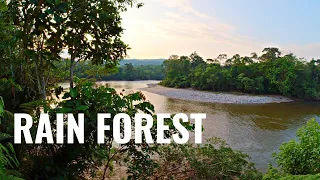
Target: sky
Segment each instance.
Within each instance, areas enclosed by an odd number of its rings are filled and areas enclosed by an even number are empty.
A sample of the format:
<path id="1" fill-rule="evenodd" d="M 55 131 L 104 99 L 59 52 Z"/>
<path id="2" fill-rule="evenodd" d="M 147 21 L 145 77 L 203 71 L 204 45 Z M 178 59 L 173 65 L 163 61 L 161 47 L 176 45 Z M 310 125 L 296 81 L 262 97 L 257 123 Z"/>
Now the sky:
<path id="1" fill-rule="evenodd" d="M 294 53 L 297 57 L 309 59 L 314 58 L 320 58 L 320 13 L 319 15 L 320 4 L 320 0 L 259 0 L 159 0 L 140 0 L 140 2 L 144 2 L 144 6 L 140 8 L 131 8 L 122 15 L 123 20 L 122 25 L 125 30 L 123 36 L 123 40 L 132 48 L 128 52 L 128 58 L 148 59 L 151 58 L 167 58 L 171 55 L 189 55 L 195 51 L 204 58 L 214 58 L 221 54 L 227 54 L 229 57 L 235 54 L 245 55 L 249 55 L 253 52 L 260 54 L 264 47 L 277 47 L 281 49 L 283 53 Z"/>

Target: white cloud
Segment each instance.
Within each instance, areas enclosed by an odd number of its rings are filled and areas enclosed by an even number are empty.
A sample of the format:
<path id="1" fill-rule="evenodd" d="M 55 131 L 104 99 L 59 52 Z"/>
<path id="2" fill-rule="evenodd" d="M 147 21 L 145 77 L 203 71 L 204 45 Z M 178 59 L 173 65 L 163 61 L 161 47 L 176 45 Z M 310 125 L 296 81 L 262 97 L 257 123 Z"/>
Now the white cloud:
<path id="1" fill-rule="evenodd" d="M 194 51 L 198 51 L 205 58 L 212 58 L 217 56 L 223 52 L 231 56 L 237 53 L 244 55 L 248 55 L 252 52 L 261 52 L 268 42 L 261 42 L 251 38 L 237 34 L 237 27 L 222 21 L 217 18 L 198 11 L 191 6 L 191 0 L 148 0 L 143 8 L 139 9 L 130 9 L 124 16 L 124 20 L 123 24 L 126 30 L 124 40 L 133 48 L 129 52 L 130 57 L 135 58 L 166 58 L 173 54 L 184 55 L 188 55 Z M 303 46 L 293 46 L 287 45 L 283 47 L 283 50 L 290 50 L 299 56 L 303 56 L 307 57 L 306 54 L 314 56 L 318 54 L 316 49 L 319 49 L 320 44 Z"/>

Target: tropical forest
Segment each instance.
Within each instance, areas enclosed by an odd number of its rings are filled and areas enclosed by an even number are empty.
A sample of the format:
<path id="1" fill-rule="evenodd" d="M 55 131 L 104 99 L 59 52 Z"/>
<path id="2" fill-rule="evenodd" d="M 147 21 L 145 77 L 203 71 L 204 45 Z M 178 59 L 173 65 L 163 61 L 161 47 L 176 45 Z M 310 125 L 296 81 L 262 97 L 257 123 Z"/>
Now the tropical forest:
<path id="1" fill-rule="evenodd" d="M 196 51 L 190 51 L 192 55 L 168 52 L 169 56 L 162 58 L 129 58 L 132 46 L 125 41 L 124 34 L 129 28 L 124 28 L 126 13 L 133 11 L 138 16 L 130 18 L 138 19 L 141 10 L 156 7 L 161 1 L 111 0 L 0 0 L 0 179 L 9 180 L 101 179 L 164 180 L 170 179 L 185 180 L 259 180 L 320 179 L 320 58 L 303 58 L 275 46 L 265 47 L 259 51 L 244 55 L 219 52 L 219 55 L 206 58 Z M 157 113 L 206 113 L 206 119 L 202 121 L 203 143 L 195 144 L 192 137 L 186 144 L 172 143 L 148 143 L 146 136 L 138 145 L 133 137 L 125 144 L 116 144 L 112 118 L 121 112 L 129 115 L 133 129 L 135 125 L 135 114 L 142 112 L 152 116 L 153 124 L 157 124 Z M 84 114 L 84 135 L 82 143 L 75 139 L 73 144 L 56 142 L 59 135 L 66 143 L 72 134 L 58 134 L 58 113 L 75 115 Z M 15 143 L 16 114 L 27 113 L 33 118 L 30 133 L 33 143 L 27 143 L 24 136 L 20 143 Z M 110 131 L 105 131 L 104 143 L 98 143 L 97 134 L 98 128 L 97 113 L 111 113 L 111 118 L 104 121 L 111 126 Z M 169 129 L 164 132 L 164 137 L 169 138 L 180 132 L 174 125 L 173 117 L 163 120 Z M 38 143 L 36 135 L 49 130 L 55 143 L 43 139 L 42 143 Z M 208 18 L 194 11 L 185 3 L 181 12 L 201 18 Z M 195 129 L 195 122 L 191 120 L 180 124 L 193 136 Z M 40 119 L 43 114 L 49 114 L 51 129 L 43 129 Z M 155 126 L 150 129 L 152 139 L 156 142 L 159 129 Z M 69 130 L 67 116 L 63 116 L 63 123 L 61 127 L 64 131 Z M 176 8 L 180 1 L 168 1 L 170 8 Z M 154 48 L 171 47 L 169 43 L 163 46 L 154 41 Z M 149 23 L 153 33 L 160 33 Z M 135 39 L 147 49 L 148 44 Z M 22 119 L 21 124 L 26 125 L 28 120 Z M 125 129 L 121 122 L 121 132 Z M 159 20 L 151 15 L 151 19 Z M 75 118 L 75 122 L 79 122 L 79 118 Z"/>

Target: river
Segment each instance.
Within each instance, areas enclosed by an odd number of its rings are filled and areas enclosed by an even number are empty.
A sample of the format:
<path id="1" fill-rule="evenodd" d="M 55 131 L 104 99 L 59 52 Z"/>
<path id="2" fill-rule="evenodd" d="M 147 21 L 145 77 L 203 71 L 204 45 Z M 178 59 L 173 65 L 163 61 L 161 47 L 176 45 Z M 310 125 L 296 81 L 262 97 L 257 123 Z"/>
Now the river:
<path id="1" fill-rule="evenodd" d="M 226 141 L 232 148 L 243 151 L 251 156 L 250 162 L 255 163 L 256 168 L 263 172 L 267 171 L 268 164 L 275 164 L 271 154 L 276 151 L 283 142 L 288 141 L 296 137 L 296 130 L 312 118 L 320 119 L 320 102 L 297 102 L 270 104 L 253 104 L 249 105 L 241 104 L 230 104 L 208 103 L 174 99 L 148 92 L 142 91 L 146 97 L 155 107 L 156 113 L 206 113 L 207 117 L 203 122 L 204 130 L 203 135 L 203 139 L 214 137 L 219 137 Z M 147 84 L 156 83 L 160 81 L 110 81 L 106 82 L 102 81 L 97 83 L 102 85 L 107 84 L 120 92 L 124 88 L 127 93 L 147 87 Z"/>

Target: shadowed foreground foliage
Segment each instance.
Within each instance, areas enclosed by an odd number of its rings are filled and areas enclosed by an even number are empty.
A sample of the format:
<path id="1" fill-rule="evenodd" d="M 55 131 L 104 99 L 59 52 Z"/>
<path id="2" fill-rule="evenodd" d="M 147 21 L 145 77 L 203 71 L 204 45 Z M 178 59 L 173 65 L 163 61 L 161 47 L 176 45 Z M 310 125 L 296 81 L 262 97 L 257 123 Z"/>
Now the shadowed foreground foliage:
<path id="1" fill-rule="evenodd" d="M 19 171 L 24 179 L 59 179 L 64 178 L 71 179 L 84 178 L 88 176 L 95 177 L 98 168 L 103 167 L 103 177 L 107 177 L 106 172 L 112 171 L 113 163 L 121 156 L 125 157 L 125 162 L 129 179 L 157 179 L 160 172 L 170 176 L 168 169 L 163 169 L 163 164 L 173 166 L 173 163 L 180 163 L 176 166 L 181 167 L 185 166 L 188 172 L 181 172 L 181 175 L 190 175 L 189 178 L 204 179 L 210 179 L 210 177 L 217 177 L 214 179 L 233 179 L 237 177 L 241 179 L 258 179 L 262 175 L 247 161 L 248 155 L 233 150 L 222 141 L 218 140 L 211 140 L 207 145 L 194 147 L 192 144 L 182 145 L 173 145 L 163 146 L 159 144 L 147 144 L 143 138 L 143 144 L 136 144 L 132 138 L 129 143 L 115 147 L 112 130 L 105 132 L 105 144 L 97 144 L 97 113 L 111 113 L 111 118 L 104 122 L 112 127 L 114 116 L 119 113 L 127 113 L 131 118 L 134 129 L 134 115 L 138 112 L 143 112 L 154 116 L 154 124 L 157 123 L 153 105 L 149 103 L 141 92 L 132 93 L 127 95 L 117 94 L 114 89 L 101 86 L 96 88 L 93 83 L 76 79 L 77 85 L 64 94 L 61 101 L 52 108 L 48 104 L 41 107 L 32 103 L 23 105 L 33 115 L 34 125 L 31 129 L 32 138 L 35 139 L 40 113 L 39 108 L 43 108 L 45 112 L 49 113 L 52 126 L 52 132 L 56 132 L 56 113 L 72 113 L 76 118 L 78 113 L 84 113 L 85 117 L 85 131 L 84 144 L 79 144 L 77 141 L 73 144 L 48 144 L 45 142 L 40 145 L 30 145 L 23 143 L 18 148 L 18 156 L 21 164 Z M 166 119 L 164 124 L 169 125 L 171 131 L 166 131 L 165 138 L 171 137 L 173 133 L 178 133 L 173 124 L 172 119 Z M 194 126 L 188 123 L 182 123 L 189 131 L 193 130 Z M 156 125 L 151 130 L 153 140 L 156 141 Z M 9 121 L 9 119 L 3 118 L 3 122 Z M 56 133 L 52 133 L 55 140 L 56 138 Z M 66 133 L 64 139 L 65 143 L 67 139 Z M 12 137 L 10 130 L 7 134 Z M 64 127 L 66 132 L 67 126 Z M 66 122 L 66 116 L 64 120 Z"/>
<path id="2" fill-rule="evenodd" d="M 133 139 L 127 144 L 115 146 L 111 129 L 105 133 L 105 144 L 97 144 L 97 113 L 112 113 L 112 118 L 118 113 L 127 113 L 131 118 L 134 127 L 134 113 L 141 112 L 153 115 L 155 125 L 156 119 L 153 105 L 139 92 L 124 95 L 104 86 L 96 87 L 92 82 L 77 80 L 74 87 L 74 75 L 78 75 L 75 68 L 82 63 L 90 64 L 89 74 L 95 76 L 95 73 L 110 74 L 126 54 L 129 47 L 122 40 L 121 13 L 129 7 L 142 5 L 134 0 L 112 0 L 108 1 L 94 0 L 89 1 L 71 0 L 67 1 L 57 0 L 16 0 L 8 1 L 0 0 L 0 94 L 4 100 L 0 99 L 0 179 L 78 179 L 93 178 L 102 167 L 102 178 L 107 177 L 106 173 L 113 170 L 114 162 L 124 157 L 127 168 L 128 179 L 160 179 L 164 177 L 180 178 L 182 174 L 194 179 L 260 179 L 261 175 L 248 160 L 248 155 L 233 150 L 221 141 L 215 141 L 202 146 L 184 145 L 175 145 L 163 146 L 158 144 L 148 145 L 144 139 L 142 144 L 135 144 Z M 234 90 L 251 93 L 281 94 L 305 99 L 320 100 L 320 77 L 319 60 L 304 62 L 291 54 L 282 56 L 277 48 L 267 48 L 259 59 L 255 53 L 252 57 L 242 57 L 236 55 L 229 59 L 224 55 L 218 56 L 218 61 L 210 59 L 206 62 L 195 53 L 188 57 L 172 56 L 164 65 L 166 78 L 161 83 L 166 86 L 219 91 L 225 90 L 230 91 Z M 40 113 L 46 111 L 50 116 L 54 140 L 56 136 L 56 113 L 72 113 L 76 118 L 79 113 L 85 114 L 85 143 L 63 144 L 17 144 L 13 145 L 13 113 L 24 112 L 32 115 L 34 125 L 31 129 L 32 138 L 35 139 Z M 297 176 L 292 175 L 319 174 L 319 125 L 312 121 L 298 133 L 299 141 L 292 141 L 281 146 L 279 153 L 275 156 L 279 165 L 278 170 L 271 167 L 265 179 L 292 178 L 313 178 L 319 175 Z M 145 78 L 146 68 L 134 67 L 129 64 L 123 67 L 124 71 L 119 70 L 121 78 L 131 80 L 140 77 Z M 70 89 L 59 99 L 63 89 L 57 84 L 67 76 L 69 77 Z M 165 136 L 169 137 L 177 131 L 173 127 L 171 119 L 166 119 L 166 124 L 170 126 L 170 131 L 166 131 Z M 70 60 L 63 61 L 60 55 L 66 48 L 70 55 Z M 184 125 L 190 131 L 194 130 L 192 124 L 184 123 Z M 152 138 L 156 140 L 156 128 L 152 128 Z M 163 67 L 150 68 L 150 74 Z M 66 63 L 63 69 L 59 67 L 59 63 Z M 222 60 L 226 60 L 224 65 L 218 64 Z M 113 121 L 109 119 L 107 122 L 112 126 Z M 182 171 L 178 175 L 175 170 Z"/>
<path id="3" fill-rule="evenodd" d="M 206 180 L 215 179 L 219 180 L 246 179 L 262 179 L 262 174 L 255 169 L 252 163 L 248 162 L 249 156 L 239 151 L 236 151 L 232 149 L 223 141 L 217 138 L 212 138 L 205 144 L 197 146 L 190 144 L 179 145 L 175 144 L 164 146 L 160 149 L 160 167 L 157 171 L 156 177 L 160 179 L 208 179 Z"/>

